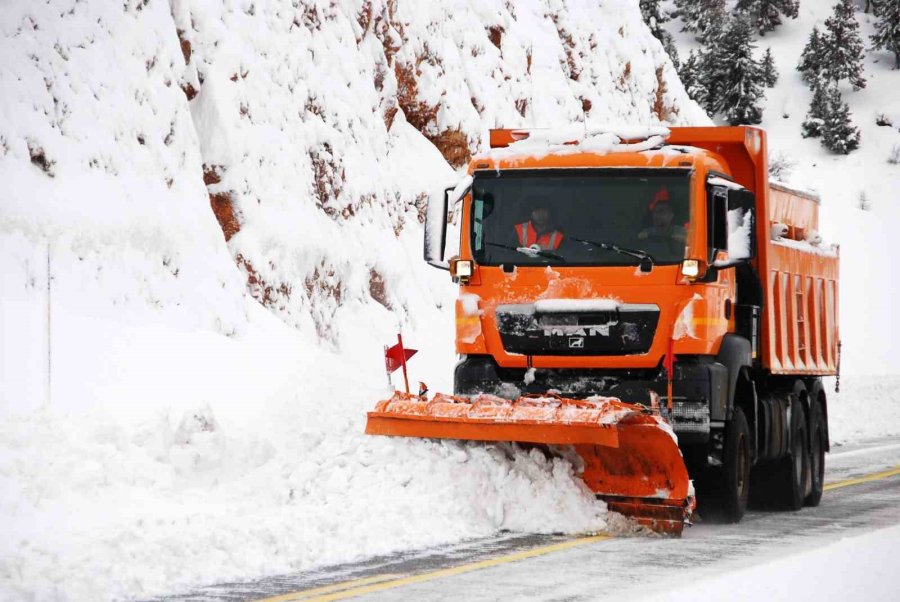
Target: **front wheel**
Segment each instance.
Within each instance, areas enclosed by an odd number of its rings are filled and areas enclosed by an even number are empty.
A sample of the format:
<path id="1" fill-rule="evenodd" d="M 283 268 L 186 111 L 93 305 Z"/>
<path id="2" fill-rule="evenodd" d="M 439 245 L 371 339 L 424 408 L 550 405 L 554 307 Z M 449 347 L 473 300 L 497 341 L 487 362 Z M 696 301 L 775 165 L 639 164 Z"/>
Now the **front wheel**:
<path id="1" fill-rule="evenodd" d="M 745 514 L 749 497 L 750 483 L 750 433 L 746 418 L 740 407 L 734 409 L 733 417 L 726 427 L 723 458 L 723 476 L 720 506 L 724 519 L 728 522 L 739 522 Z"/>

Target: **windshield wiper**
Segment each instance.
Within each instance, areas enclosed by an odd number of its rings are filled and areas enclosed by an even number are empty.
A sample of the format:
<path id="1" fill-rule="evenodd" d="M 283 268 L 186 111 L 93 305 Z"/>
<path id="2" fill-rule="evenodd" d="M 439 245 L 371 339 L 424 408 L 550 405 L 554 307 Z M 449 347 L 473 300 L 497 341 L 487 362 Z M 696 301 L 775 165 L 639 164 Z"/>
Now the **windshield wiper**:
<path id="1" fill-rule="evenodd" d="M 531 257 L 538 256 L 564 262 L 567 260 L 562 256 L 542 249 L 535 249 L 528 247 L 517 247 L 486 241 L 485 244 L 518 252 Z"/>
<path id="2" fill-rule="evenodd" d="M 651 255 L 645 251 L 641 250 L 637 250 L 619 246 L 612 243 L 593 241 L 572 237 L 568 237 L 577 242 L 604 250 L 608 250 L 634 257 L 640 260 L 641 271 L 650 272 L 655 262 Z"/>

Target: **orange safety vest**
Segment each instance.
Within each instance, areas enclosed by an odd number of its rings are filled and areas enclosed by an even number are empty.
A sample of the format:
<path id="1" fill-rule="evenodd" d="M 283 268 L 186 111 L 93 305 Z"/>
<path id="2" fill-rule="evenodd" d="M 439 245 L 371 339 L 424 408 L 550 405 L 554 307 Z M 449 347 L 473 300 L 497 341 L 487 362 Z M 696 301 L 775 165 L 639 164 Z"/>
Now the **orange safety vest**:
<path id="1" fill-rule="evenodd" d="M 515 225 L 518 236 L 518 241 L 521 246 L 526 247 L 536 244 L 543 250 L 556 250 L 562 242 L 564 235 L 557 230 L 553 230 L 552 232 L 539 236 L 530 221 Z"/>

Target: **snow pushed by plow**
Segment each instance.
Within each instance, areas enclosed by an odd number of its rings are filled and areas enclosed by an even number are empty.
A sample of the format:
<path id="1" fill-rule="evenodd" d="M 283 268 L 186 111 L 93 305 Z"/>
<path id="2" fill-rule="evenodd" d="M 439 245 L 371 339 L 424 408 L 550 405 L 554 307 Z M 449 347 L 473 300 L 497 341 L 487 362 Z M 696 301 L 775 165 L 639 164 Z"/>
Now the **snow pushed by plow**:
<path id="1" fill-rule="evenodd" d="M 126 424 L 98 413 L 69 417 L 43 413 L 5 422 L 0 429 L 5 448 L 0 465 L 0 509 L 7 536 L 0 546 L 0 591 L 8 600 L 26 597 L 74 599 L 120 598 L 158 594 L 224 578 L 241 579 L 355 560 L 374 555 L 493 534 L 500 530 L 531 532 L 566 532 L 604 529 L 606 510 L 581 484 L 568 460 L 501 444 L 393 440 L 363 436 L 363 407 L 353 419 L 328 407 L 294 403 L 255 418 L 215 415 L 208 407 L 184 413 L 160 412 L 155 419 Z M 339 392 L 320 384 L 312 389 L 345 407 L 353 406 L 344 385 Z M 358 388 L 359 399 L 377 393 Z"/>

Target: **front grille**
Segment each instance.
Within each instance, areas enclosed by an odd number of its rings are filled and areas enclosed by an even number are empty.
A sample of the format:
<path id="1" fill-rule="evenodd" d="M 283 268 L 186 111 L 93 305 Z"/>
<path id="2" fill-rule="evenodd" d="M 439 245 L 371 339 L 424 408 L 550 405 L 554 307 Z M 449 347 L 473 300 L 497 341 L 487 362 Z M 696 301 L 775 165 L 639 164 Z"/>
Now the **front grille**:
<path id="1" fill-rule="evenodd" d="M 503 347 L 507 352 L 531 355 L 565 355 L 574 356 L 597 355 L 629 355 L 646 353 L 651 347 L 659 319 L 659 310 L 657 306 L 644 304 L 622 304 L 614 311 L 578 311 L 538 313 L 532 304 L 498 305 L 496 312 L 498 328 Z"/>

